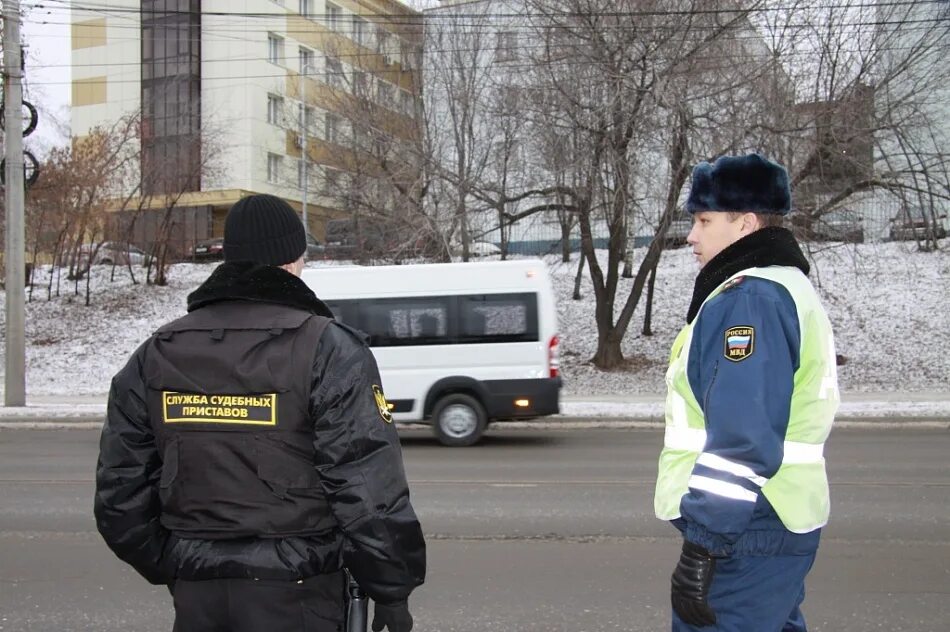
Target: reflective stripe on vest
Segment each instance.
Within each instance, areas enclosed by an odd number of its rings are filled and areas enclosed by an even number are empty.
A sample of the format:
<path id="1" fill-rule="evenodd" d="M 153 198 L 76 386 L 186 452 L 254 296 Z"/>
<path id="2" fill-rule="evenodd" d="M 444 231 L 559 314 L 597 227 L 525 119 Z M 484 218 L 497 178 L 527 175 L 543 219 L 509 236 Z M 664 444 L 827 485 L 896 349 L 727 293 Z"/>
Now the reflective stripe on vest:
<path id="1" fill-rule="evenodd" d="M 682 428 L 667 426 L 665 430 L 664 445 L 667 449 L 702 453 L 705 446 L 706 434 L 705 429 L 689 428 Z M 812 444 L 790 441 L 784 441 L 784 447 L 783 464 L 820 463 L 823 459 L 824 444 Z"/>
<path id="2" fill-rule="evenodd" d="M 799 354 L 799 367 L 794 376 L 794 386 L 781 466 L 770 479 L 759 476 L 746 466 L 703 451 L 706 443 L 705 418 L 688 382 L 687 368 L 694 324 L 699 320 L 699 315 L 681 331 L 674 343 L 666 378 L 668 389 L 664 448 L 660 456 L 655 501 L 656 516 L 667 521 L 680 517 L 680 501 L 690 488 L 733 499 L 755 502 L 757 493 L 739 485 L 693 474 L 696 463 L 746 479 L 759 486 L 788 530 L 798 533 L 806 533 L 825 525 L 829 512 L 829 495 L 823 455 L 824 443 L 829 433 L 839 399 L 838 395 L 834 345 L 830 324 L 807 277 L 795 268 L 772 267 L 745 270 L 733 276 L 753 276 L 768 279 L 780 284 L 788 290 L 796 305 L 801 335 Z M 707 297 L 706 302 L 718 295 L 730 278 Z"/>

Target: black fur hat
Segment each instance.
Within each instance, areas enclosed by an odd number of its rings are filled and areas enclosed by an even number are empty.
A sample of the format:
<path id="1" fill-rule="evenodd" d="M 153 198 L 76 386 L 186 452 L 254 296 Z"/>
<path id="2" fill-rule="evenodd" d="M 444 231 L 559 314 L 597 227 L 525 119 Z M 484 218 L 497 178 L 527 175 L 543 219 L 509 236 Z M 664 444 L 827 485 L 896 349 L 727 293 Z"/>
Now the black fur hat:
<path id="1" fill-rule="evenodd" d="M 701 162 L 693 169 L 691 187 L 685 210 L 691 213 L 706 211 L 731 211 L 786 215 L 791 209 L 791 197 L 788 174 L 784 167 L 757 154 L 750 154 L 743 156 L 722 156 L 713 163 Z"/>

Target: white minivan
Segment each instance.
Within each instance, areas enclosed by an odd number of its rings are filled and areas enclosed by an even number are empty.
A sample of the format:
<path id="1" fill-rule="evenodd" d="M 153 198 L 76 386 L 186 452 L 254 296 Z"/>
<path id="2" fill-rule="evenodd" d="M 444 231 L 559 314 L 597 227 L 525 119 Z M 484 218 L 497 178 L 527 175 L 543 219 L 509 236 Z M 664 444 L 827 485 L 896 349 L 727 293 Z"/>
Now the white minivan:
<path id="1" fill-rule="evenodd" d="M 543 260 L 526 260 L 383 266 L 322 267 L 305 269 L 301 277 L 342 323 L 366 333 L 380 370 L 386 399 L 396 422 L 431 422 L 439 439 L 444 445 L 465 446 L 476 443 L 490 422 L 502 419 L 523 419 L 558 413 L 560 385 L 556 308 L 550 278 Z"/>

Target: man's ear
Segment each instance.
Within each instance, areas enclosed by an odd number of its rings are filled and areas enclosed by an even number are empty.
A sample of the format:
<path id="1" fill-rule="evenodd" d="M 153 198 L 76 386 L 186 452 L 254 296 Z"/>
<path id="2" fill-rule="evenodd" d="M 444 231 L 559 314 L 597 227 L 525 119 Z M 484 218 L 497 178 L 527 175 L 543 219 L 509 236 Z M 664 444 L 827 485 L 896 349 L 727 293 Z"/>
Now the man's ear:
<path id="1" fill-rule="evenodd" d="M 304 260 L 302 255 L 299 259 L 290 263 L 277 266 L 296 276 L 300 277 L 304 266 Z"/>
<path id="2" fill-rule="evenodd" d="M 741 231 L 742 235 L 747 235 L 759 229 L 760 227 L 759 217 L 755 213 L 747 212 L 742 215 L 741 222 L 742 222 Z"/>

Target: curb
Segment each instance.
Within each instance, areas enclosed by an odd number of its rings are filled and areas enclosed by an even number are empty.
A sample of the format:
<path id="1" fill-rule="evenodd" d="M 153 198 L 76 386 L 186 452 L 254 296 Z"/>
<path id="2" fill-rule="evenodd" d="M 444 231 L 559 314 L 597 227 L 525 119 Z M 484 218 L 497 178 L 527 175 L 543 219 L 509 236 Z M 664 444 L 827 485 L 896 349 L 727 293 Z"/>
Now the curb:
<path id="1" fill-rule="evenodd" d="M 648 417 L 644 418 L 603 416 L 597 417 L 553 416 L 534 421 L 505 421 L 493 422 L 490 427 L 501 430 L 542 429 L 564 430 L 583 429 L 638 429 L 663 430 L 665 423 L 661 417 Z M 48 415 L 35 414 L 19 416 L 0 416 L 0 430 L 99 430 L 103 423 L 102 415 L 65 416 L 51 419 Z M 950 429 L 950 417 L 935 416 L 931 417 L 845 417 L 836 419 L 834 425 L 835 429 L 880 429 L 895 428 Z M 397 424 L 400 430 L 429 430 L 429 424 L 409 422 Z"/>

